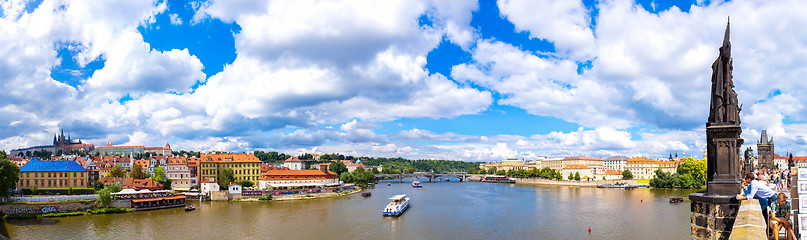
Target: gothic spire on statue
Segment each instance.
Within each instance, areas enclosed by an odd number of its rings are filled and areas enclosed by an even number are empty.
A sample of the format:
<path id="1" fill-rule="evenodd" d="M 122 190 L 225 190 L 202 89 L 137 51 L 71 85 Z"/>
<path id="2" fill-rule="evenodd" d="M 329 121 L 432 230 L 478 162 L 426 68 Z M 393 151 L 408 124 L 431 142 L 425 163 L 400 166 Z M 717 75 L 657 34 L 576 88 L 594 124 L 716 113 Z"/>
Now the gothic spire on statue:
<path id="1" fill-rule="evenodd" d="M 719 49 L 719 55 L 712 66 L 712 87 L 709 118 L 706 124 L 707 130 L 707 195 L 735 195 L 740 187 L 742 164 L 739 158 L 740 147 L 744 141 L 740 137 L 741 132 L 739 115 L 741 108 L 738 104 L 737 94 L 734 90 L 732 71 L 733 71 L 733 60 L 731 56 L 731 45 L 729 39 L 731 25 L 727 23 L 723 44 Z"/>

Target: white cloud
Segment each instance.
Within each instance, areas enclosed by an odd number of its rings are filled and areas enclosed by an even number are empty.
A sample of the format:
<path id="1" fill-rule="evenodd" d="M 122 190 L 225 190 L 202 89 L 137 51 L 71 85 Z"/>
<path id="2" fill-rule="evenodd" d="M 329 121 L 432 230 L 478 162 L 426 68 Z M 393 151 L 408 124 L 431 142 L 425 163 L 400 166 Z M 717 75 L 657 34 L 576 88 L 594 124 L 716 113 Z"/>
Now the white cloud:
<path id="1" fill-rule="evenodd" d="M 171 24 L 176 25 L 182 25 L 183 23 L 182 19 L 180 18 L 179 18 L 178 14 L 169 14 L 171 22 Z"/>
<path id="2" fill-rule="evenodd" d="M 590 58 L 596 49 L 594 36 L 590 27 L 590 16 L 582 1 L 576 0 L 499 0 L 498 5 L 502 15 L 515 25 L 517 31 L 527 31 L 532 38 L 545 39 L 555 44 L 556 52 L 563 56 L 569 56 L 575 59 L 585 59 Z"/>

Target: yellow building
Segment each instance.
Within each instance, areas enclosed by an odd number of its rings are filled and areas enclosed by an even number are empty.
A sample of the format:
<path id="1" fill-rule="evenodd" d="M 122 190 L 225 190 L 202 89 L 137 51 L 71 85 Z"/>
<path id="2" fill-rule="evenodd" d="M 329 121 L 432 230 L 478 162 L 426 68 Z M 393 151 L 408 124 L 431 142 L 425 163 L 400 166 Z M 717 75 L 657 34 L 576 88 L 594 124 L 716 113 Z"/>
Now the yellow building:
<path id="1" fill-rule="evenodd" d="M 234 181 L 247 180 L 253 182 L 255 186 L 258 186 L 260 178 L 261 161 L 252 154 L 244 153 L 221 153 L 217 154 L 201 154 L 199 165 L 199 174 L 200 178 L 211 178 L 216 179 L 219 172 L 226 168 L 232 169 L 235 177 Z"/>
<path id="2" fill-rule="evenodd" d="M 659 168 L 659 161 L 642 157 L 635 157 L 626 162 L 626 170 L 629 170 L 635 179 L 650 179 L 654 176 L 654 172 Z"/>

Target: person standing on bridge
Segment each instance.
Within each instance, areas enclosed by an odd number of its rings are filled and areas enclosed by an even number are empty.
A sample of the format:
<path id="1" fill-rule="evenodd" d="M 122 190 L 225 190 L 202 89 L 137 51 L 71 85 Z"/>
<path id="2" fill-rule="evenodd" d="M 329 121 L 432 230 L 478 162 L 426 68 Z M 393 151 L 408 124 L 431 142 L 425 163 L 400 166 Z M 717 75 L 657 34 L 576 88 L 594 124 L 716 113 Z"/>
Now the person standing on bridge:
<path id="1" fill-rule="evenodd" d="M 735 199 L 742 200 L 746 200 L 750 199 L 757 198 L 761 207 L 764 219 L 768 219 L 768 213 L 767 208 L 775 199 L 775 194 L 774 190 L 769 187 L 765 182 L 755 179 L 755 174 L 749 172 L 744 175 L 743 181 L 743 187 L 746 187 L 746 195 L 738 194 Z"/>

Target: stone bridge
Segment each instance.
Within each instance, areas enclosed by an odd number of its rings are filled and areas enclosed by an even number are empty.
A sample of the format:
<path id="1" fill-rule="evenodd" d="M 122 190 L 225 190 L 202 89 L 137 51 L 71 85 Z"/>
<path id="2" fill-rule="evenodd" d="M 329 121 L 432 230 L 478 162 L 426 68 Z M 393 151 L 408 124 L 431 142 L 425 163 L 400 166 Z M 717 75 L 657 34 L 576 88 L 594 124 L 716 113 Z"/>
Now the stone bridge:
<path id="1" fill-rule="evenodd" d="M 451 177 L 459 178 L 460 182 L 467 181 L 470 176 L 467 172 L 452 172 L 444 173 L 422 172 L 415 172 L 417 173 L 401 174 L 375 174 L 376 179 L 397 179 L 401 183 L 403 178 L 429 178 L 429 182 L 433 182 L 436 178 Z"/>

